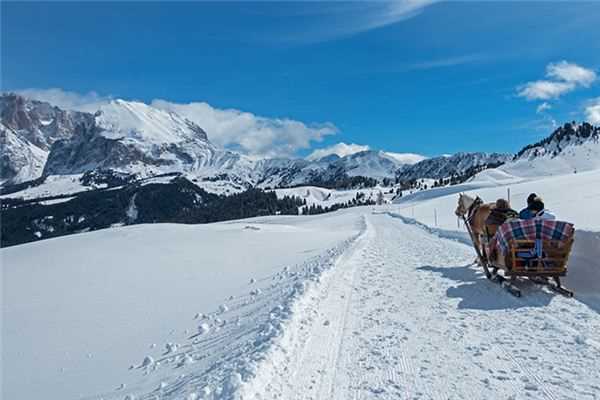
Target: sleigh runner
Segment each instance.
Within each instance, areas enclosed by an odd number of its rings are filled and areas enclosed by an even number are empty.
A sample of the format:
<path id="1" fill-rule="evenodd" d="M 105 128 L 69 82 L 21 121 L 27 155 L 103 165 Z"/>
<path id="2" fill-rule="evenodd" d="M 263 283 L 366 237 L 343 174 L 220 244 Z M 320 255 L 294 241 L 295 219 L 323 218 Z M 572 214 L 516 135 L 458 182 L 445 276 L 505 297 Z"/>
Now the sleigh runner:
<path id="1" fill-rule="evenodd" d="M 484 206 L 483 202 L 475 200 L 462 216 L 472 240 L 480 262 L 483 267 L 488 279 L 502 284 L 512 294 L 520 298 L 522 292 L 516 285 L 518 278 L 527 278 L 536 283 L 546 285 L 553 290 L 569 297 L 573 297 L 573 292 L 563 287 L 560 278 L 566 276 L 568 267 L 568 261 L 574 240 L 574 229 L 573 224 L 562 221 L 535 219 L 526 220 L 516 219 L 510 219 L 498 226 L 486 225 L 477 232 L 473 228 L 473 217 L 477 207 Z M 459 206 L 457 214 L 461 211 Z"/>

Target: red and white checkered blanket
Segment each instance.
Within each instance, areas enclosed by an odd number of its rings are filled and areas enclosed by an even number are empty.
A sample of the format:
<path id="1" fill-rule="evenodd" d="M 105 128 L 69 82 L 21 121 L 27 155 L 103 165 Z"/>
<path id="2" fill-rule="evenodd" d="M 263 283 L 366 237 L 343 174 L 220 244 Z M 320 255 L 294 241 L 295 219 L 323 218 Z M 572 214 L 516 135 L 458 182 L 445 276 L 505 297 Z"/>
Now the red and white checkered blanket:
<path id="1" fill-rule="evenodd" d="M 498 249 L 502 255 L 508 254 L 509 246 L 510 240 L 533 240 L 537 239 L 562 241 L 571 238 L 574 234 L 574 228 L 573 224 L 567 222 L 554 220 L 547 220 L 539 218 L 526 220 L 516 219 L 508 221 L 499 226 L 495 236 L 491 243 L 491 250 Z"/>

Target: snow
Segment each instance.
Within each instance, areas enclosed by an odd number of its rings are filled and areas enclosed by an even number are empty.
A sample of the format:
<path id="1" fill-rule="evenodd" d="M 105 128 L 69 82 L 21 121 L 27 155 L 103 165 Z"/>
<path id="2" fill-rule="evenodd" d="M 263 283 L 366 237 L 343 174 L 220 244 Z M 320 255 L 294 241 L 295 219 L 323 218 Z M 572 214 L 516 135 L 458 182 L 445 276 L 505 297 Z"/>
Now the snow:
<path id="1" fill-rule="evenodd" d="M 96 119 L 97 124 L 104 128 L 103 136 L 113 139 L 123 138 L 127 141 L 135 142 L 136 145 L 159 145 L 165 143 L 176 143 L 195 138 L 202 138 L 197 131 L 193 130 L 184 118 L 175 113 L 149 106 L 145 103 L 132 101 L 115 100 L 100 107 L 100 112 Z"/>
<path id="2" fill-rule="evenodd" d="M 598 139 L 591 138 L 581 143 L 574 139 L 562 147 L 558 155 L 554 155 L 551 148 L 541 148 L 538 150 L 542 155 L 535 156 L 531 155 L 529 156 L 525 155 L 518 159 L 501 166 L 498 170 L 507 174 L 518 177 L 531 178 L 535 179 L 541 176 L 547 176 L 568 174 L 576 172 L 580 172 L 596 170 L 600 169 L 600 146 Z"/>
<path id="3" fill-rule="evenodd" d="M 73 174 L 71 175 L 51 175 L 46 178 L 44 182 L 37 186 L 28 188 L 9 194 L 1 195 L 0 198 L 22 198 L 26 200 L 44 197 L 60 196 L 98 189 L 106 188 L 107 184 L 94 184 L 90 186 L 83 185 L 80 180 L 83 174 Z M 217 194 L 231 194 L 240 192 L 247 189 L 230 181 L 205 181 L 197 174 L 181 174 L 189 180 L 206 191 Z M 156 184 L 169 184 L 175 177 L 172 175 L 163 175 L 159 176 L 142 177 L 139 181 L 141 185 Z M 53 204 L 72 199 L 72 197 L 65 199 L 58 199 L 45 201 L 41 204 Z M 118 186 L 110 189 L 116 189 L 122 186 Z"/>
<path id="4" fill-rule="evenodd" d="M 485 171 L 464 184 L 407 194 L 394 204 L 352 208 L 322 215 L 264 217 L 205 225 L 152 224 L 123 227 L 63 237 L 1 249 L 3 289 L 3 366 L 3 398 L 36 399 L 225 399 L 474 398 L 563 398 L 594 399 L 600 397 L 600 269 L 596 260 L 600 259 L 600 169 L 572 173 L 556 167 L 561 174 L 515 174 L 509 167 Z M 575 223 L 577 234 L 565 284 L 576 292 L 575 298 L 565 298 L 533 283 L 521 282 L 523 298 L 516 298 L 485 278 L 480 269 L 472 265 L 474 253 L 463 227 L 453 213 L 461 190 L 489 201 L 509 195 L 514 208 L 520 208 L 530 191 L 540 194 L 558 218 Z M 298 195 L 309 203 L 325 205 L 348 201 L 360 191 L 374 199 L 381 188 L 341 191 L 310 187 L 276 190 L 277 196 Z"/>
<path id="5" fill-rule="evenodd" d="M 12 167 L 17 169 L 14 176 L 9 180 L 14 183 L 35 179 L 42 175 L 43 169 L 49 154 L 48 150 L 43 149 L 33 144 L 26 139 L 22 137 L 18 133 L 7 127 L 2 123 L 0 123 L 0 146 L 7 159 L 12 161 L 2 168 L 8 168 Z M 1 185 L 6 182 L 0 182 Z"/>
<path id="6" fill-rule="evenodd" d="M 134 223 L 138 217 L 138 210 L 135 201 L 137 194 L 137 193 L 132 196 L 130 203 L 126 211 L 126 214 L 128 218 L 130 223 Z"/>
<path id="7" fill-rule="evenodd" d="M 39 121 L 41 125 L 46 126 L 51 125 L 54 120 L 52 119 L 48 120 L 40 119 Z"/>
<path id="8" fill-rule="evenodd" d="M 383 152 L 384 155 L 389 157 L 393 159 L 402 164 L 408 164 L 410 165 L 415 164 L 428 158 L 422 155 L 413 153 L 401 153 L 387 152 Z"/>
<path id="9" fill-rule="evenodd" d="M 8 194 L 0 196 L 0 198 L 14 198 L 19 197 L 25 199 L 31 199 L 61 195 L 66 195 L 92 189 L 81 184 L 80 179 L 83 174 L 76 174 L 72 175 L 52 175 L 47 177 L 43 183 L 37 186 L 28 188 L 15 193 Z"/>
<path id="10" fill-rule="evenodd" d="M 484 201 L 492 202 L 499 198 L 507 198 L 509 188 L 511 205 L 518 210 L 526 206 L 526 197 L 533 192 L 541 196 L 544 200 L 547 207 L 552 210 L 559 219 L 573 222 L 579 230 L 600 231 L 600 213 L 596 211 L 598 202 L 600 198 L 600 170 L 596 170 L 574 174 L 543 177 L 536 179 L 526 179 L 490 182 L 476 179 L 471 182 L 459 185 L 419 192 L 411 196 L 405 196 L 397 200 L 403 215 L 414 218 L 431 226 L 435 225 L 433 210 L 437 210 L 438 218 L 437 227 L 444 229 L 457 229 L 457 219 L 454 214 L 457 204 L 458 193 L 464 192 L 472 196 L 480 196 Z"/>
<path id="11" fill-rule="evenodd" d="M 600 371 L 595 367 L 600 356 L 600 310 L 583 301 L 562 297 L 534 285 L 524 285 L 522 298 L 511 297 L 501 287 L 486 280 L 479 269 L 470 265 L 474 251 L 462 241 L 449 240 L 457 230 L 428 227 L 401 215 L 403 204 L 377 207 L 358 207 L 318 216 L 268 217 L 199 226 L 165 224 L 132 226 L 48 240 L 1 250 L 6 292 L 4 298 L 4 355 L 7 398 L 115 399 L 146 398 L 159 394 L 164 399 L 194 398 L 353 398 L 509 398 L 531 391 L 533 398 L 548 396 L 590 398 L 599 391 Z M 585 272 L 573 269 L 572 274 L 586 282 Z M 249 232 L 243 228 L 250 224 L 261 230 Z"/>
<path id="12" fill-rule="evenodd" d="M 403 218 L 404 222 L 417 223 L 435 234 L 471 244 L 462 222 L 454 214 L 457 205 L 458 193 L 464 192 L 472 196 L 480 196 L 485 202 L 492 202 L 499 198 L 510 198 L 512 207 L 518 210 L 525 207 L 527 196 L 533 192 L 543 197 L 546 205 L 559 219 L 575 223 L 576 238 L 569 262 L 569 272 L 564 281 L 568 287 L 575 291 L 577 299 L 600 311 L 600 269 L 596 260 L 600 259 L 600 212 L 598 212 L 598 202 L 600 198 L 600 169 L 590 171 L 532 178 L 487 179 L 491 177 L 502 176 L 503 171 L 485 171 L 471 182 L 459 185 L 420 192 L 398 199 L 396 205 L 388 207 L 388 211 Z"/>
<path id="13" fill-rule="evenodd" d="M 210 330 L 210 325 L 206 323 L 202 323 L 198 328 L 198 334 L 203 335 L 209 332 Z"/>
<path id="14" fill-rule="evenodd" d="M 69 201 L 75 198 L 76 197 L 64 197 L 66 198 L 62 198 L 50 200 L 40 201 L 39 204 L 48 205 L 57 204 Z"/>
<path id="15" fill-rule="evenodd" d="M 356 245 L 339 260 L 336 268 L 325 273 L 319 286 L 314 286 L 295 305 L 292 318 L 253 376 L 242 386 L 239 398 L 279 399 L 302 398 L 327 399 L 371 398 L 391 399 L 434 398 L 517 398 L 530 390 L 532 398 L 594 398 L 599 392 L 600 371 L 595 366 L 600 354 L 600 347 L 577 338 L 592 335 L 597 342 L 600 316 L 582 303 L 551 294 L 537 287 L 528 287 L 526 297 L 519 299 L 506 294 L 500 287 L 486 280 L 478 270 L 468 265 L 472 259 L 472 251 L 462 244 L 433 236 L 418 226 L 407 224 L 384 213 L 367 216 L 368 228 Z"/>
<path id="16" fill-rule="evenodd" d="M 366 199 L 376 200 L 377 196 L 380 191 L 384 194 L 384 198 L 389 202 L 394 197 L 395 193 L 389 193 L 393 188 L 376 186 L 372 188 L 340 190 L 329 189 L 313 186 L 301 186 L 293 188 L 274 189 L 279 199 L 285 196 L 295 196 L 305 200 L 308 205 L 314 204 L 328 207 L 337 204 L 346 203 L 356 198 L 358 193 L 364 194 Z"/>
<path id="17" fill-rule="evenodd" d="M 334 248 L 358 233 L 359 219 L 356 215 L 333 215 L 297 218 L 282 216 L 197 226 L 169 224 L 139 225 L 91 232 L 1 249 L 3 288 L 3 365 L 11 367 L 3 370 L 3 398 L 35 399 L 44 398 L 69 400 L 89 396 L 123 399 L 130 391 L 155 389 L 162 380 L 172 384 L 188 368 L 209 368 L 228 352 L 220 347 L 207 347 L 201 342 L 192 348 L 185 331 L 195 331 L 194 315 L 200 312 L 214 315 L 224 300 L 234 296 L 235 301 L 227 301 L 226 321 L 235 321 L 239 316 L 241 325 L 219 322 L 213 318 L 204 322 L 211 325 L 211 340 L 230 340 L 217 335 L 230 334 L 233 328 L 245 340 L 257 333 L 255 324 L 263 324 L 267 311 L 284 302 L 309 260 L 328 256 L 328 249 Z M 193 351 L 193 356 L 213 354 L 206 359 L 195 359 L 193 364 L 177 369 L 163 354 L 166 343 L 170 343 L 170 353 L 177 357 Z M 148 355 L 161 364 L 156 371 L 148 374 L 138 368 L 128 372 L 128 365 L 135 364 Z M 253 278 L 258 279 L 254 286 L 262 292 L 259 296 L 249 296 L 248 282 Z M 260 227 L 259 231 L 250 232 L 242 228 L 249 224 Z M 114 391 L 122 382 L 126 385 L 119 393 Z M 152 343 L 160 343 L 155 349 L 149 349 Z"/>

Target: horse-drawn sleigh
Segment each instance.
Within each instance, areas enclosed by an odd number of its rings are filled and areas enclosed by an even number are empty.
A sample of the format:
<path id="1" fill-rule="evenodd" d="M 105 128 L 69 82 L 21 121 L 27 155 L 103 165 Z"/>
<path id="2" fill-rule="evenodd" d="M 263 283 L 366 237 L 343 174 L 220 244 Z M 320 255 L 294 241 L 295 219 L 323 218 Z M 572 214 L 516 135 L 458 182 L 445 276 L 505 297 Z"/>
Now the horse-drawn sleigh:
<path id="1" fill-rule="evenodd" d="M 574 229 L 572 224 L 561 221 L 537 219 L 523 220 L 516 218 L 508 218 L 498 225 L 490 224 L 488 218 L 495 208 L 495 203 L 484 203 L 479 197 L 473 198 L 461 192 L 455 214 L 462 218 L 473 243 L 479 261 L 488 279 L 502 284 L 512 294 L 520 298 L 522 292 L 516 285 L 518 278 L 523 277 L 539 284 L 547 285 L 551 289 L 570 298 L 574 293 L 562 286 L 560 278 L 566 276 L 568 260 L 574 239 Z"/>

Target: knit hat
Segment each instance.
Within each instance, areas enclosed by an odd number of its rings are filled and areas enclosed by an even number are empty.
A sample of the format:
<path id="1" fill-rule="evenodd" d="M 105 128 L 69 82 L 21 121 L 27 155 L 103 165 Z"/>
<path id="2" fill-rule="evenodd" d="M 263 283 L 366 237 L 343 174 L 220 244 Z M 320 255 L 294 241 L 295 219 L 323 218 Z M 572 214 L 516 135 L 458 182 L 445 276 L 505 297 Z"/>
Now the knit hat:
<path id="1" fill-rule="evenodd" d="M 501 209 L 509 209 L 510 207 L 510 205 L 508 201 L 504 199 L 500 198 L 501 199 L 497 199 L 496 204 L 496 208 Z"/>
<path id="2" fill-rule="evenodd" d="M 530 202 L 529 208 L 534 211 L 538 212 L 544 209 L 545 207 L 545 205 L 541 197 L 535 197 L 531 203 Z"/>

